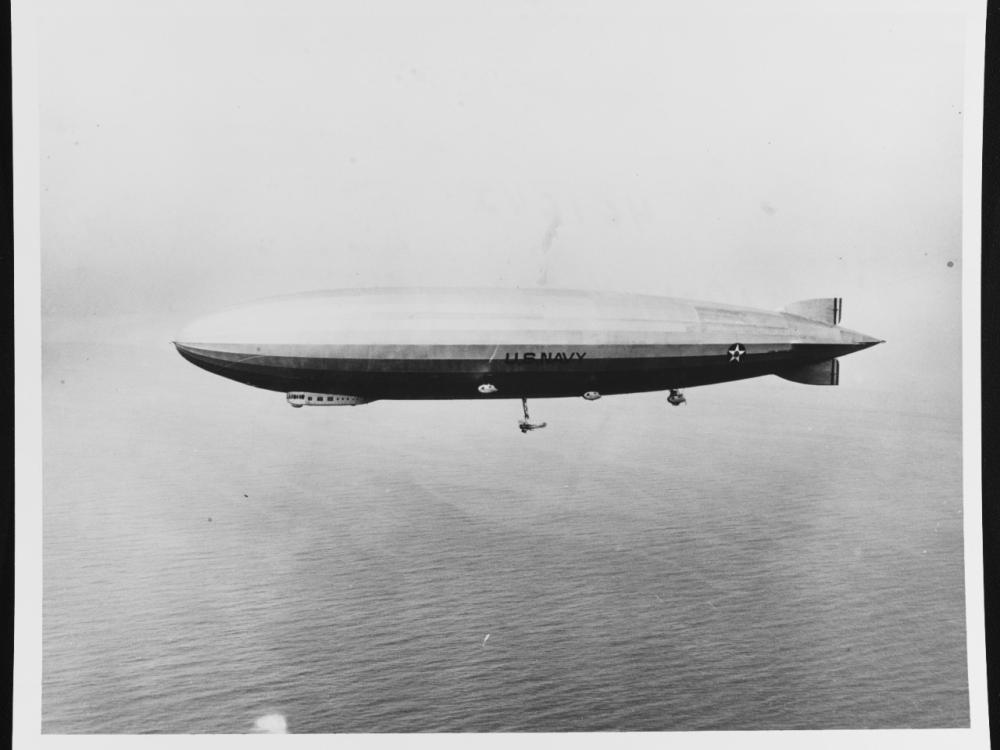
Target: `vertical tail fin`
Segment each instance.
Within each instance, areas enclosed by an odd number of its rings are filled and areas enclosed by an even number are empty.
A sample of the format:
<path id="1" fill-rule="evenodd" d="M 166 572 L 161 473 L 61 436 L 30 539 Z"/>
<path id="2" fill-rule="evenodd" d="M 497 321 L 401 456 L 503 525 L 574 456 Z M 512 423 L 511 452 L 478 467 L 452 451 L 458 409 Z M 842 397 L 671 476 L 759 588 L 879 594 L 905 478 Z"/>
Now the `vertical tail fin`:
<path id="1" fill-rule="evenodd" d="M 835 358 L 818 363 L 800 366 L 779 371 L 774 374 L 784 379 L 795 382 L 812 385 L 828 385 L 835 386 L 839 384 L 839 360 Z"/>
<path id="2" fill-rule="evenodd" d="M 805 300 L 792 303 L 784 308 L 785 313 L 798 316 L 829 325 L 839 325 L 842 311 L 842 298 L 822 298 Z"/>

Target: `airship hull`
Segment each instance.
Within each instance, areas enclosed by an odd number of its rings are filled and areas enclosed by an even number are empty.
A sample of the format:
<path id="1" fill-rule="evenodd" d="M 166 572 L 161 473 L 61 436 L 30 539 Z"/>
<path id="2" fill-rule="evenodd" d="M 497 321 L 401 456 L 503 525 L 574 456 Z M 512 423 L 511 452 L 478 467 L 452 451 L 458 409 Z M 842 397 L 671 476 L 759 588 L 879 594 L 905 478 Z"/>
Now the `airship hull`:
<path id="1" fill-rule="evenodd" d="M 235 308 L 193 323 L 175 342 L 181 355 L 203 369 L 246 384 L 274 391 L 349 394 L 366 399 L 457 399 L 563 397 L 595 392 L 602 395 L 683 388 L 794 371 L 876 344 L 878 340 L 826 322 L 794 314 L 640 295 L 540 290 L 384 289 L 329 292 L 278 298 Z"/>

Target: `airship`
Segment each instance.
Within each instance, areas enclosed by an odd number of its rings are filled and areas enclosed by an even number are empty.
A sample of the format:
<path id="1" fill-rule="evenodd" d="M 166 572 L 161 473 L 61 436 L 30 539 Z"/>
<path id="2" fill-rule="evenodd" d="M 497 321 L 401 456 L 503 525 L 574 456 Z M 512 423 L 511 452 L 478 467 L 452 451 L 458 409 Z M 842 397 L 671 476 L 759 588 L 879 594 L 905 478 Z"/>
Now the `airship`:
<path id="1" fill-rule="evenodd" d="M 173 342 L 181 356 L 204 370 L 254 387 L 284 393 L 290 406 L 354 406 L 381 400 L 420 399 L 521 399 L 524 417 L 517 423 L 523 433 L 546 426 L 529 420 L 528 399 L 574 397 L 592 401 L 608 395 L 656 391 L 668 391 L 667 402 L 676 406 L 686 403 L 685 388 L 772 375 L 805 385 L 838 385 L 839 357 L 884 342 L 877 338 L 841 327 L 842 299 L 837 297 L 802 300 L 775 311 L 648 295 L 552 289 L 378 288 L 334 290 L 275 297 L 234 307 L 194 320 Z"/>

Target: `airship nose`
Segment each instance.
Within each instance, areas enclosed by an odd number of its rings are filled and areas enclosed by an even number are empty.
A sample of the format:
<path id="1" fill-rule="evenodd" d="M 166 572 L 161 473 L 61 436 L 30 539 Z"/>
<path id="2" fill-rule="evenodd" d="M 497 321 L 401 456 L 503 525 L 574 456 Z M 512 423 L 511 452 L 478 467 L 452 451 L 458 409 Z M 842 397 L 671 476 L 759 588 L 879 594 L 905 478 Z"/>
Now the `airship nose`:
<path id="1" fill-rule="evenodd" d="M 186 360 L 202 368 L 206 363 L 212 360 L 208 352 L 180 341 L 172 342 L 180 355 Z"/>
<path id="2" fill-rule="evenodd" d="M 202 367 L 212 347 L 219 339 L 217 332 L 212 329 L 211 321 L 204 318 L 199 318 L 187 324 L 177 335 L 173 343 L 179 354 L 185 359 Z"/>

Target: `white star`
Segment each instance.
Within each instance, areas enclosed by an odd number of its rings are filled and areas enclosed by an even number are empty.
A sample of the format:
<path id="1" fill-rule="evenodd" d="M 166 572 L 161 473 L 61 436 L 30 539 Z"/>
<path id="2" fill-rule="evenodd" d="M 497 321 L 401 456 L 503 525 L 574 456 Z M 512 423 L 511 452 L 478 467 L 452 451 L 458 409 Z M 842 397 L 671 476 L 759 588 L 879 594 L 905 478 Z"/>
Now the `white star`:
<path id="1" fill-rule="evenodd" d="M 739 344 L 734 344 L 728 351 L 730 358 L 729 362 L 740 362 L 742 355 L 746 353 L 746 349 Z"/>

